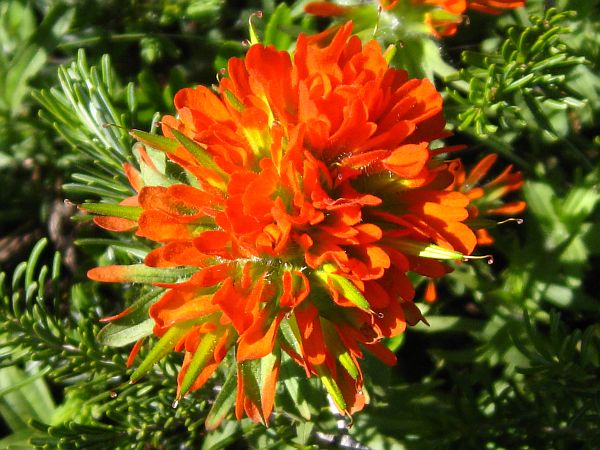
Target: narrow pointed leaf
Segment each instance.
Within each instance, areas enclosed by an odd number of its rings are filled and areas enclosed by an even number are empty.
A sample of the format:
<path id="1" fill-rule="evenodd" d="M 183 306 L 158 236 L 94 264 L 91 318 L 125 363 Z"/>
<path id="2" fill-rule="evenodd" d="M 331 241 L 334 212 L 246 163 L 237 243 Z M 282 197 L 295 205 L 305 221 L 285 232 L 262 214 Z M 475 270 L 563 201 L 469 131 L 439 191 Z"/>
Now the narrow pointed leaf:
<path id="1" fill-rule="evenodd" d="M 249 398 L 257 405 L 261 405 L 261 392 L 260 388 L 261 372 L 261 367 L 260 360 L 246 360 L 237 364 L 241 367 L 242 379 L 240 382 L 244 382 L 244 393 Z"/>
<path id="2" fill-rule="evenodd" d="M 358 378 L 359 374 L 358 370 L 348 351 L 338 354 L 338 360 L 351 377 L 355 380 Z"/>
<path id="3" fill-rule="evenodd" d="M 213 356 L 218 336 L 212 333 L 208 333 L 202 337 L 202 339 L 198 346 L 190 364 L 188 367 L 180 387 L 180 398 L 186 395 L 198 376 L 210 361 L 212 356 Z"/>
<path id="4" fill-rule="evenodd" d="M 142 212 L 142 208 L 138 206 L 133 206 L 97 203 L 87 203 L 80 205 L 80 208 L 97 215 L 109 216 L 121 218 L 136 221 L 138 220 Z"/>
<path id="5" fill-rule="evenodd" d="M 176 151 L 178 144 L 175 140 L 162 136 L 150 133 L 135 129 L 130 131 L 130 135 L 140 142 L 153 148 L 159 150 L 163 151 L 167 153 L 172 153 Z"/>
<path id="6" fill-rule="evenodd" d="M 329 281 L 342 296 L 363 310 L 370 311 L 370 305 L 358 288 L 348 279 L 341 275 L 330 273 L 335 267 L 327 263 L 323 268 L 323 270 L 317 270 L 313 273 L 320 279 L 325 282 Z"/>
<path id="7" fill-rule="evenodd" d="M 333 324 L 328 319 L 321 318 L 322 328 L 325 336 L 325 340 L 328 347 L 336 356 L 341 365 L 343 366 L 351 377 L 356 380 L 359 375 L 359 371 L 348 350 L 343 344 L 338 336 L 338 333 Z"/>
<path id="8" fill-rule="evenodd" d="M 462 260 L 466 256 L 459 252 L 442 247 L 437 245 L 419 241 L 410 241 L 405 239 L 396 242 L 396 247 L 407 254 L 414 255 L 424 258 L 428 258 L 444 260 Z"/>
<path id="9" fill-rule="evenodd" d="M 300 377 L 284 377 L 283 380 L 284 386 L 292 400 L 294 405 L 300 414 L 305 420 L 309 421 L 312 417 L 309 405 L 301 391 L 301 386 L 300 388 L 299 381 Z"/>
<path id="10" fill-rule="evenodd" d="M 225 95 L 230 104 L 236 109 L 241 112 L 245 109 L 245 105 L 230 91 L 229 90 L 225 90 Z"/>
<path id="11" fill-rule="evenodd" d="M 144 375 L 158 362 L 170 353 L 181 338 L 186 334 L 193 324 L 191 321 L 179 324 L 175 324 L 167 331 L 142 362 L 138 368 L 133 372 L 130 378 L 130 383 L 135 383 Z"/>
<path id="12" fill-rule="evenodd" d="M 260 380 L 261 396 L 261 400 L 264 387 L 266 383 L 274 369 L 280 362 L 280 352 L 278 346 L 275 347 L 272 352 L 259 359 L 260 363 L 260 368 L 261 376 Z"/>
<path id="13" fill-rule="evenodd" d="M 207 430 L 211 431 L 216 429 L 230 412 L 235 404 L 236 396 L 237 379 L 236 374 L 236 366 L 232 365 L 226 380 L 214 402 L 210 411 L 207 416 L 205 424 Z"/>
<path id="14" fill-rule="evenodd" d="M 259 44 L 260 42 L 254 26 L 252 22 L 253 17 L 262 17 L 262 13 L 255 13 L 251 14 L 248 20 L 249 25 L 249 29 L 250 43 L 252 45 Z"/>
<path id="15" fill-rule="evenodd" d="M 118 347 L 127 345 L 151 334 L 153 329 L 154 321 L 149 317 L 148 312 L 150 306 L 156 302 L 163 294 L 162 290 L 158 291 L 154 290 L 153 291 L 139 299 L 136 303 L 127 309 L 122 317 L 115 318 L 115 320 L 103 327 L 97 335 L 97 339 L 100 344 L 109 346 Z"/>
<path id="16" fill-rule="evenodd" d="M 111 323 L 102 328 L 98 334 L 97 339 L 100 344 L 113 347 L 122 347 L 137 341 L 147 336 L 151 335 L 154 325 L 154 319 L 149 318 L 137 324 L 128 326 Z"/>
<path id="17" fill-rule="evenodd" d="M 28 260 L 26 269 L 25 274 L 25 288 L 33 283 L 36 265 L 39 258 L 42 252 L 45 248 L 47 246 L 48 240 L 47 238 L 41 238 L 35 245 L 32 251 Z"/>
<path id="18" fill-rule="evenodd" d="M 320 379 L 323 384 L 336 405 L 340 411 L 346 411 L 347 407 L 341 390 L 335 381 L 330 375 L 323 373 L 323 371 L 318 368 L 319 375 Z"/>
<path id="19" fill-rule="evenodd" d="M 349 280 L 343 276 L 335 274 L 328 274 L 329 278 L 332 282 L 336 288 L 343 296 L 354 304 L 358 307 L 364 310 L 370 310 L 370 306 L 367 300 L 356 286 Z"/>
<path id="20" fill-rule="evenodd" d="M 175 129 L 171 129 L 171 131 L 179 143 L 194 156 L 199 163 L 203 166 L 209 169 L 213 170 L 221 175 L 226 175 L 223 171 L 213 160 L 211 155 L 203 148 L 195 142 L 186 136 Z"/>
<path id="21" fill-rule="evenodd" d="M 199 269 L 192 267 L 163 268 L 149 267 L 143 264 L 136 264 L 134 265 L 114 265 L 98 267 L 88 271 L 88 277 L 96 281 L 122 283 L 122 282 L 145 283 L 151 284 L 154 283 L 178 283 L 186 280 Z"/>

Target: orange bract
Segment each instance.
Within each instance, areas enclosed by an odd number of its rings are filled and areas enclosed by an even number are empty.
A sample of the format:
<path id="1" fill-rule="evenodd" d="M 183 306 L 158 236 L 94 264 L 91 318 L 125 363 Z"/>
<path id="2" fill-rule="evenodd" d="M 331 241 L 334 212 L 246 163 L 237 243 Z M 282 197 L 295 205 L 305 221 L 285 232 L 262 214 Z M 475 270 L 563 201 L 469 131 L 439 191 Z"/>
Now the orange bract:
<path id="1" fill-rule="evenodd" d="M 521 7 L 525 5 L 525 0 L 481 0 L 469 0 L 468 4 L 468 8 L 486 13 L 492 14 L 496 14 L 500 13 L 504 9 L 509 9 Z"/>
<path id="2" fill-rule="evenodd" d="M 460 160 L 455 160 L 455 176 L 456 188 L 468 196 L 470 200 L 469 213 L 469 218 L 473 221 L 491 216 L 514 216 L 523 212 L 527 204 L 522 200 L 504 203 L 500 199 L 511 192 L 518 191 L 524 184 L 522 172 L 512 172 L 512 165 L 508 166 L 495 178 L 483 185 L 479 186 L 479 182 L 484 178 L 497 160 L 497 155 L 490 154 L 477 163 L 471 170 L 468 176 Z M 483 228 L 474 227 L 476 232 L 478 246 L 491 245 L 494 241 L 493 237 Z"/>
<path id="3" fill-rule="evenodd" d="M 268 423 L 283 352 L 303 368 L 308 376 L 320 376 L 342 414 L 360 410 L 365 402 L 359 361 L 365 349 L 392 365 L 396 356 L 379 341 L 398 334 L 423 318 L 413 302 L 414 289 L 406 273 L 410 271 L 437 278 L 450 270 L 445 261 L 471 254 L 476 244 L 475 234 L 467 225 L 469 196 L 452 187 L 456 185 L 452 164 L 433 160 L 429 142 L 446 136 L 441 97 L 428 80 L 409 79 L 405 71 L 389 68 L 377 42 L 361 43 L 347 23 L 328 42 L 300 35 L 294 55 L 261 45 L 252 45 L 244 59 L 232 58 L 216 94 L 202 86 L 180 90 L 174 98 L 178 117 L 165 116 L 161 126 L 168 143 L 168 158 L 194 179 L 193 185 L 141 186 L 135 201 L 141 208 L 136 234 L 161 244 L 144 259 L 147 266 L 165 268 L 192 266 L 197 271 L 184 283 L 153 283 L 168 290 L 150 309 L 155 335 L 162 336 L 174 328 L 182 331 L 174 349 L 186 353 L 179 378 L 179 397 L 202 386 L 231 349 L 235 350 L 238 378 L 236 415 Z M 103 281 L 123 281 L 123 270 L 96 268 L 89 275 Z M 98 224 L 117 230 L 108 220 Z"/>

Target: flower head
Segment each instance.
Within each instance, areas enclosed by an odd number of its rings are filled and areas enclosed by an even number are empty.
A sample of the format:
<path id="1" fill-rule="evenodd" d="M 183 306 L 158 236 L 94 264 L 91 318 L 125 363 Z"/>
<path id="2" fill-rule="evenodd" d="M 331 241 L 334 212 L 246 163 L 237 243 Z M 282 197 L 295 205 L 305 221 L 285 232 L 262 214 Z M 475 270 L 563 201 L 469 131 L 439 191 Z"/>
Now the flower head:
<path id="1" fill-rule="evenodd" d="M 413 302 L 414 288 L 406 273 L 412 272 L 436 278 L 451 270 L 447 261 L 468 256 L 477 244 L 474 232 L 465 222 L 469 217 L 469 196 L 457 189 L 452 163 L 435 160 L 429 142 L 446 136 L 441 97 L 429 80 L 409 79 L 405 71 L 389 68 L 379 45 L 374 40 L 363 45 L 348 22 L 333 36 L 312 38 L 300 34 L 294 54 L 261 45 L 251 45 L 244 59 L 232 58 L 216 92 L 202 86 L 180 90 L 175 97 L 176 115 L 162 118 L 162 137 L 136 131 L 132 133 L 144 146 L 165 151 L 170 162 L 181 169 L 179 180 L 142 186 L 133 170 L 128 171 L 138 194 L 119 209 L 129 208 L 123 218 L 99 219 L 99 224 L 115 231 L 136 226 L 136 234 L 159 245 L 145 257 L 144 267 L 111 266 L 90 270 L 89 277 L 103 281 L 150 280 L 148 273 L 169 274 L 170 278 L 151 281 L 167 291 L 148 308 L 163 355 L 171 349 L 185 353 L 179 379 L 179 398 L 203 385 L 229 352 L 234 352 L 237 366 L 236 415 L 267 423 L 271 414 L 282 354 L 286 354 L 310 375 L 319 377 L 343 415 L 358 411 L 364 406 L 363 379 L 359 361 L 368 350 L 390 365 L 397 359 L 380 340 L 400 334 L 423 318 Z M 175 276 L 183 265 L 186 269 L 184 280 Z M 145 149 L 139 149 L 142 162 L 147 161 Z"/>

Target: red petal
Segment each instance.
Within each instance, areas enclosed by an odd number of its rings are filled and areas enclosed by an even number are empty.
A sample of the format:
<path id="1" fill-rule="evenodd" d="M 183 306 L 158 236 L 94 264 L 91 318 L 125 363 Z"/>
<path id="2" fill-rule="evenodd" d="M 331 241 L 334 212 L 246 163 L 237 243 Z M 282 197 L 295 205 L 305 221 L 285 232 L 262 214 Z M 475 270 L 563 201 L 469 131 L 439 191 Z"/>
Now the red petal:
<path id="1" fill-rule="evenodd" d="M 393 151 L 391 155 L 383 160 L 384 167 L 393 172 L 401 178 L 413 178 L 421 172 L 429 158 L 429 151 L 426 144 L 416 145 L 409 144 L 411 145 L 404 145 Z"/>
<path id="2" fill-rule="evenodd" d="M 271 315 L 267 309 L 263 309 L 253 325 L 240 336 L 237 352 L 237 362 L 241 361 L 260 358 L 272 352 L 275 340 L 276 332 L 284 315 L 279 315 L 268 324 L 267 321 Z M 264 326 L 268 326 L 267 330 Z"/>
<path id="3" fill-rule="evenodd" d="M 346 14 L 350 11 L 350 7 L 345 7 L 334 3 L 323 1 L 314 1 L 309 3 L 304 6 L 304 11 L 308 14 L 324 17 L 337 16 L 341 16 Z"/>
<path id="4" fill-rule="evenodd" d="M 196 295 L 195 290 L 189 289 L 171 289 L 164 294 L 157 302 L 150 307 L 149 314 L 156 321 L 155 330 L 155 334 L 161 334 L 172 325 L 211 314 L 219 310 L 218 306 L 211 303 L 212 295 Z"/>
<path id="5" fill-rule="evenodd" d="M 128 369 L 132 366 L 144 340 L 143 338 L 137 341 L 134 345 L 127 359 L 126 366 Z"/>
<path id="6" fill-rule="evenodd" d="M 437 294 L 436 287 L 434 281 L 430 279 L 430 280 L 427 281 L 426 290 L 425 288 L 424 298 L 426 302 L 431 303 L 435 302 L 437 299 Z"/>
<path id="7" fill-rule="evenodd" d="M 397 362 L 397 358 L 395 354 L 384 345 L 380 342 L 376 342 L 369 344 L 364 344 L 366 348 L 385 364 L 389 366 L 394 366 Z"/>
<path id="8" fill-rule="evenodd" d="M 107 265 L 109 266 L 97 267 L 89 270 L 87 273 L 88 278 L 96 281 L 105 282 L 112 282 L 119 283 L 128 282 L 129 280 L 128 273 L 129 275 L 129 270 L 128 266 L 116 265 Z"/>
<path id="9" fill-rule="evenodd" d="M 181 242 L 174 242 L 168 243 L 151 251 L 146 256 L 144 260 L 144 264 L 151 267 L 162 267 L 191 266 L 202 267 L 206 265 L 208 258 L 197 250 L 190 241 L 183 241 Z"/>
<path id="10" fill-rule="evenodd" d="M 138 227 L 138 223 L 131 220 L 120 218 L 108 216 L 98 216 L 93 219 L 95 224 L 106 230 L 114 232 L 122 232 L 131 231 Z"/>
<path id="11" fill-rule="evenodd" d="M 313 366 L 324 364 L 327 351 L 325 347 L 324 338 L 317 309 L 310 304 L 304 303 L 295 309 L 294 315 L 297 321 L 299 330 L 301 335 L 301 344 L 304 358 Z"/>

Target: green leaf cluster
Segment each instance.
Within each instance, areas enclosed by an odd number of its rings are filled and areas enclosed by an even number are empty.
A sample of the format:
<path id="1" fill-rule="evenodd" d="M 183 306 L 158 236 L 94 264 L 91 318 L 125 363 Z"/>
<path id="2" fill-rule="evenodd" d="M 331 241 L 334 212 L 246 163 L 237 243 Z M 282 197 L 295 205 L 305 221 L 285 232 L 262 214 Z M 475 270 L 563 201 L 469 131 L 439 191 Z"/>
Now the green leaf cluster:
<path id="1" fill-rule="evenodd" d="M 587 62 L 584 56 L 579 56 L 560 39 L 560 35 L 573 31 L 564 23 L 576 14 L 573 10 L 560 12 L 550 8 L 543 17 L 532 16 L 528 25 L 523 27 L 513 26 L 506 31 L 507 36 L 496 52 L 482 53 L 467 51 L 462 53 L 462 62 L 466 67 L 453 76 L 446 78 L 446 81 L 460 80 L 469 86 L 466 92 L 456 89 L 448 88 L 448 94 L 463 110 L 457 115 L 459 131 L 472 129 L 475 134 L 483 137 L 495 133 L 498 129 L 525 128 L 530 124 L 542 128 L 551 138 L 556 139 L 558 132 L 553 129 L 550 116 L 554 110 L 565 110 L 569 108 L 582 108 L 585 100 L 567 82 L 568 70 Z"/>

